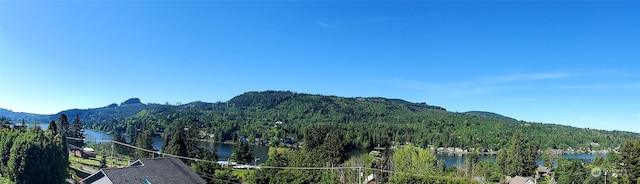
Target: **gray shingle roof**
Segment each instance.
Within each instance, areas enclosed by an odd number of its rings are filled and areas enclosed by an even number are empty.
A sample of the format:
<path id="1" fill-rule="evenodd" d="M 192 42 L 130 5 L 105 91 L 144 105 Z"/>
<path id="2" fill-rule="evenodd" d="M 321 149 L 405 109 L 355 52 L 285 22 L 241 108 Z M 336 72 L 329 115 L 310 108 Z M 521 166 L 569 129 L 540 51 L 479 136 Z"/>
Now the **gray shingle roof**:
<path id="1" fill-rule="evenodd" d="M 103 169 L 103 171 L 113 184 L 129 184 L 133 183 L 138 184 L 144 184 L 143 180 L 147 180 L 153 184 L 174 184 L 178 183 L 183 184 L 203 184 L 207 182 L 204 180 L 195 173 L 180 160 L 176 158 L 168 157 L 164 158 L 142 159 L 138 161 L 142 164 L 132 164 L 131 166 L 124 168 L 117 168 Z"/>

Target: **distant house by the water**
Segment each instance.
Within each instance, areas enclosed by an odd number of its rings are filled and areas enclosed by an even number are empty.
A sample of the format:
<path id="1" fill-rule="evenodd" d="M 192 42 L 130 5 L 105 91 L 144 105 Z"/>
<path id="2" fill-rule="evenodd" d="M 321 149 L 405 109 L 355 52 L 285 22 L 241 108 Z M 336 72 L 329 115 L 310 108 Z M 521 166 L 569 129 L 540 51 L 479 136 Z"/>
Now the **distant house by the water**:
<path id="1" fill-rule="evenodd" d="M 69 144 L 69 146 L 68 150 L 70 154 L 72 154 L 77 157 L 84 158 L 94 158 L 96 157 L 95 150 L 92 148 L 87 148 L 89 147 L 82 148 Z"/>
<path id="2" fill-rule="evenodd" d="M 122 183 L 161 184 L 174 184 L 178 183 L 183 184 L 204 184 L 207 182 L 204 180 L 190 169 L 187 165 L 177 158 L 169 157 L 157 158 L 141 159 L 136 161 L 124 168 L 112 168 L 102 169 L 81 181 L 81 184 L 118 184 Z"/>
<path id="3" fill-rule="evenodd" d="M 290 137 L 286 137 L 284 140 L 284 143 L 289 144 L 294 144 L 295 142 L 294 138 Z"/>
<path id="4" fill-rule="evenodd" d="M 282 121 L 278 121 L 276 122 L 275 123 L 274 127 L 276 128 L 284 123 Z"/>
<path id="5" fill-rule="evenodd" d="M 247 138 L 243 137 L 242 136 L 239 140 L 240 143 L 248 143 L 248 142 Z"/>
<path id="6" fill-rule="evenodd" d="M 551 172 L 551 169 L 547 167 L 542 166 L 538 166 L 536 169 L 536 172 L 539 177 L 543 177 L 547 175 L 547 174 Z"/>
<path id="7" fill-rule="evenodd" d="M 2 128 L 15 129 L 25 129 L 26 127 L 22 125 L 16 125 L 8 123 L 6 124 L 0 124 L 0 126 L 4 127 Z"/>

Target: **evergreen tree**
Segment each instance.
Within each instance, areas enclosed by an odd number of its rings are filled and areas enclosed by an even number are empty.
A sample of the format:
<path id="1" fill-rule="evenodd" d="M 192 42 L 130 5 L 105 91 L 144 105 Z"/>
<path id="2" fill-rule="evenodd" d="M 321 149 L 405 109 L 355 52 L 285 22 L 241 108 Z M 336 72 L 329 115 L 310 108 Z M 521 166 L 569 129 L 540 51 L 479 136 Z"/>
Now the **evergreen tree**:
<path id="1" fill-rule="evenodd" d="M 144 131 L 138 134 L 138 138 L 136 140 L 135 146 L 145 149 L 149 150 L 153 150 L 152 144 L 153 144 L 152 138 L 149 131 Z M 142 150 L 136 149 L 135 152 L 135 157 L 138 158 L 150 158 L 153 153 L 150 153 Z"/>
<path id="2" fill-rule="evenodd" d="M 115 144 L 114 142 L 115 150 L 116 152 L 123 155 L 130 155 L 131 153 L 131 148 L 119 144 Z M 113 141 L 114 141 L 127 144 L 126 140 L 125 139 L 122 135 L 122 133 L 115 131 L 113 137 Z"/>
<path id="3" fill-rule="evenodd" d="M 498 165 L 504 168 L 504 174 L 511 176 L 530 176 L 534 173 L 537 166 L 536 159 L 537 161 L 537 146 L 522 135 L 523 132 L 517 131 L 512 138 L 510 147 L 506 148 L 498 153 L 497 161 Z"/>
<path id="4" fill-rule="evenodd" d="M 240 164 L 244 164 L 251 163 L 252 160 L 253 162 L 254 157 L 251 145 L 248 144 L 250 143 L 245 142 L 241 142 L 234 147 L 234 150 L 232 155 L 232 159 Z"/>
<path id="5" fill-rule="evenodd" d="M 70 141 L 71 144 L 78 147 L 83 147 L 85 144 L 83 139 L 85 138 L 83 127 L 82 123 L 79 117 L 80 116 L 75 116 L 75 117 L 72 124 L 70 132 L 73 138 L 77 138 L 75 139 Z"/>
<path id="6" fill-rule="evenodd" d="M 621 149 L 621 157 L 620 162 L 623 164 L 622 167 L 625 173 L 628 174 L 632 183 L 640 182 L 640 138 L 636 141 L 630 140 L 626 141 Z"/>
<path id="7" fill-rule="evenodd" d="M 0 152 L 4 153 L 0 157 L 1 164 L 0 168 L 2 176 L 7 178 L 16 183 L 63 183 L 67 175 L 67 168 L 69 163 L 66 158 L 67 152 L 64 148 L 62 137 L 51 134 L 46 134 L 40 129 L 33 128 L 31 131 L 22 131 L 14 130 L 0 131 Z"/>
<path id="8" fill-rule="evenodd" d="M 69 136 L 68 129 L 69 131 L 69 124 L 67 116 L 65 114 L 61 114 L 61 116 L 59 117 L 57 125 L 58 125 L 58 129 L 57 129 L 59 134 L 63 135 L 63 137 L 65 137 Z"/>
<path id="9" fill-rule="evenodd" d="M 69 137 L 69 124 L 67 116 L 65 114 L 61 114 L 56 125 L 58 126 L 57 131 L 59 136 L 60 135 L 65 152 L 69 150 L 68 141 L 69 140 L 65 137 Z M 68 161 L 68 154 L 65 153 L 64 156 L 64 160 L 67 161 Z"/>
<path id="10" fill-rule="evenodd" d="M 191 166 L 192 170 L 193 170 L 200 175 L 207 176 L 209 177 L 202 177 L 209 183 L 214 183 L 216 182 L 216 180 L 211 178 L 211 173 L 217 173 L 216 171 L 221 169 L 220 165 L 216 164 L 217 163 L 203 162 L 191 162 Z M 218 160 L 218 156 L 216 152 L 216 146 L 215 144 L 212 146 L 214 150 L 211 150 L 203 148 L 198 148 L 196 155 L 194 157 L 199 159 L 211 161 L 215 162 Z M 214 176 L 214 178 L 218 179 L 217 181 L 222 181 L 220 179 L 224 180 L 226 178 L 222 178 Z"/>
<path id="11" fill-rule="evenodd" d="M 617 166 L 619 162 L 619 155 L 617 154 L 613 151 L 609 151 L 606 156 L 606 161 L 607 161 L 609 165 Z"/>
<path id="12" fill-rule="evenodd" d="M 58 128 L 55 122 L 56 121 L 51 120 L 50 124 L 49 124 L 48 128 L 54 135 L 58 134 Z"/>
<path id="13" fill-rule="evenodd" d="M 558 157 L 558 155 L 556 151 L 550 148 L 548 148 L 544 150 L 541 156 L 542 156 L 542 160 L 544 164 L 544 166 L 551 168 L 557 159 Z"/>
<path id="14" fill-rule="evenodd" d="M 305 139 L 305 148 L 309 150 L 313 150 L 320 147 L 324 142 L 326 137 L 330 130 L 329 126 L 327 125 L 319 125 L 321 126 L 311 128 L 306 134 Z"/>
<path id="15" fill-rule="evenodd" d="M 569 161 L 565 159 L 560 159 L 562 160 L 558 161 L 558 166 L 555 173 L 557 177 L 557 182 L 560 183 L 583 183 L 586 178 L 588 177 L 588 173 L 586 169 L 582 166 L 582 164 L 579 160 L 575 160 Z"/>
<path id="16" fill-rule="evenodd" d="M 183 131 L 184 131 L 182 126 L 177 126 L 176 130 L 174 130 L 172 134 L 168 136 L 166 136 L 166 138 L 163 144 L 163 152 L 165 153 L 182 156 L 188 156 L 187 151 L 187 145 L 185 137 L 183 133 Z"/>
<path id="17" fill-rule="evenodd" d="M 346 148 L 346 142 L 342 131 L 335 129 L 329 132 L 328 132 L 325 138 L 321 147 L 327 158 L 332 161 L 333 164 L 337 165 L 343 163 L 348 157 L 348 152 Z"/>
<path id="18" fill-rule="evenodd" d="M 373 168 L 376 168 L 382 170 L 392 170 L 393 164 L 393 155 L 394 155 L 391 149 L 391 144 L 388 140 L 387 138 L 383 138 L 380 146 L 384 148 L 381 152 L 381 159 L 376 162 L 374 162 Z M 389 172 L 387 172 L 375 171 L 375 174 L 379 177 L 378 181 L 382 182 L 380 183 L 385 183 L 389 180 L 391 176 Z"/>

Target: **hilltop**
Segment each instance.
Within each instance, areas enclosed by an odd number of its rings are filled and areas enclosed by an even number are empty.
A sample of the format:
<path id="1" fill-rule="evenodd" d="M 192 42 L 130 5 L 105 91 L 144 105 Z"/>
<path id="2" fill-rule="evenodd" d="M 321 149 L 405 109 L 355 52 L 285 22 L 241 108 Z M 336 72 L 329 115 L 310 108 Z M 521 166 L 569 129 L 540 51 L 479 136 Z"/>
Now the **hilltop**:
<path id="1" fill-rule="evenodd" d="M 322 124 L 329 124 L 345 131 L 345 138 L 351 147 L 374 147 L 385 139 L 398 143 L 411 142 L 421 146 L 477 148 L 491 150 L 499 149 L 508 143 L 513 132 L 520 130 L 542 147 L 562 149 L 570 148 L 588 150 L 612 149 L 622 144 L 624 140 L 638 138 L 640 134 L 622 131 L 608 131 L 520 121 L 491 112 L 474 111 L 462 113 L 449 112 L 445 108 L 424 103 L 414 103 L 399 99 L 390 99 L 379 97 L 343 97 L 297 93 L 288 91 L 263 91 L 243 93 L 225 102 L 210 103 L 201 101 L 178 105 L 143 104 L 138 98 L 129 99 L 119 105 L 115 103 L 104 107 L 89 109 L 73 109 L 46 116 L 46 120 L 56 120 L 59 115 L 63 113 L 71 117 L 79 115 L 87 128 L 110 132 L 116 131 L 134 135 L 137 129 L 148 130 L 159 133 L 169 130 L 176 124 L 190 125 L 194 124 L 220 141 L 233 141 L 243 137 L 253 140 L 258 137 L 262 143 L 277 143 L 276 138 L 292 137 L 296 140 L 302 140 L 310 128 Z"/>

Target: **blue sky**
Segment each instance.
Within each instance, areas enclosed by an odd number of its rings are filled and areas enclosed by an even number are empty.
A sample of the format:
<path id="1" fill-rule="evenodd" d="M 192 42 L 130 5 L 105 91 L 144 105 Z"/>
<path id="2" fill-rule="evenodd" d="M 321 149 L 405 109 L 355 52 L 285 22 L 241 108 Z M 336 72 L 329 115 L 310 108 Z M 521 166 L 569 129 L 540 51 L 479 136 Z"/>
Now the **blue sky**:
<path id="1" fill-rule="evenodd" d="M 640 131 L 640 2 L 337 2 L 253 2 L 161 1 L 30 1 L 26 2 L 0 1 L 0 107 L 16 111 L 49 114 L 72 108 L 95 108 L 137 97 L 148 103 L 207 101 L 225 101 L 246 91 L 280 90 L 351 97 L 376 97 L 399 98 L 414 102 L 425 102 L 459 112 L 478 110 L 494 112 L 522 120 L 610 130 Z"/>

